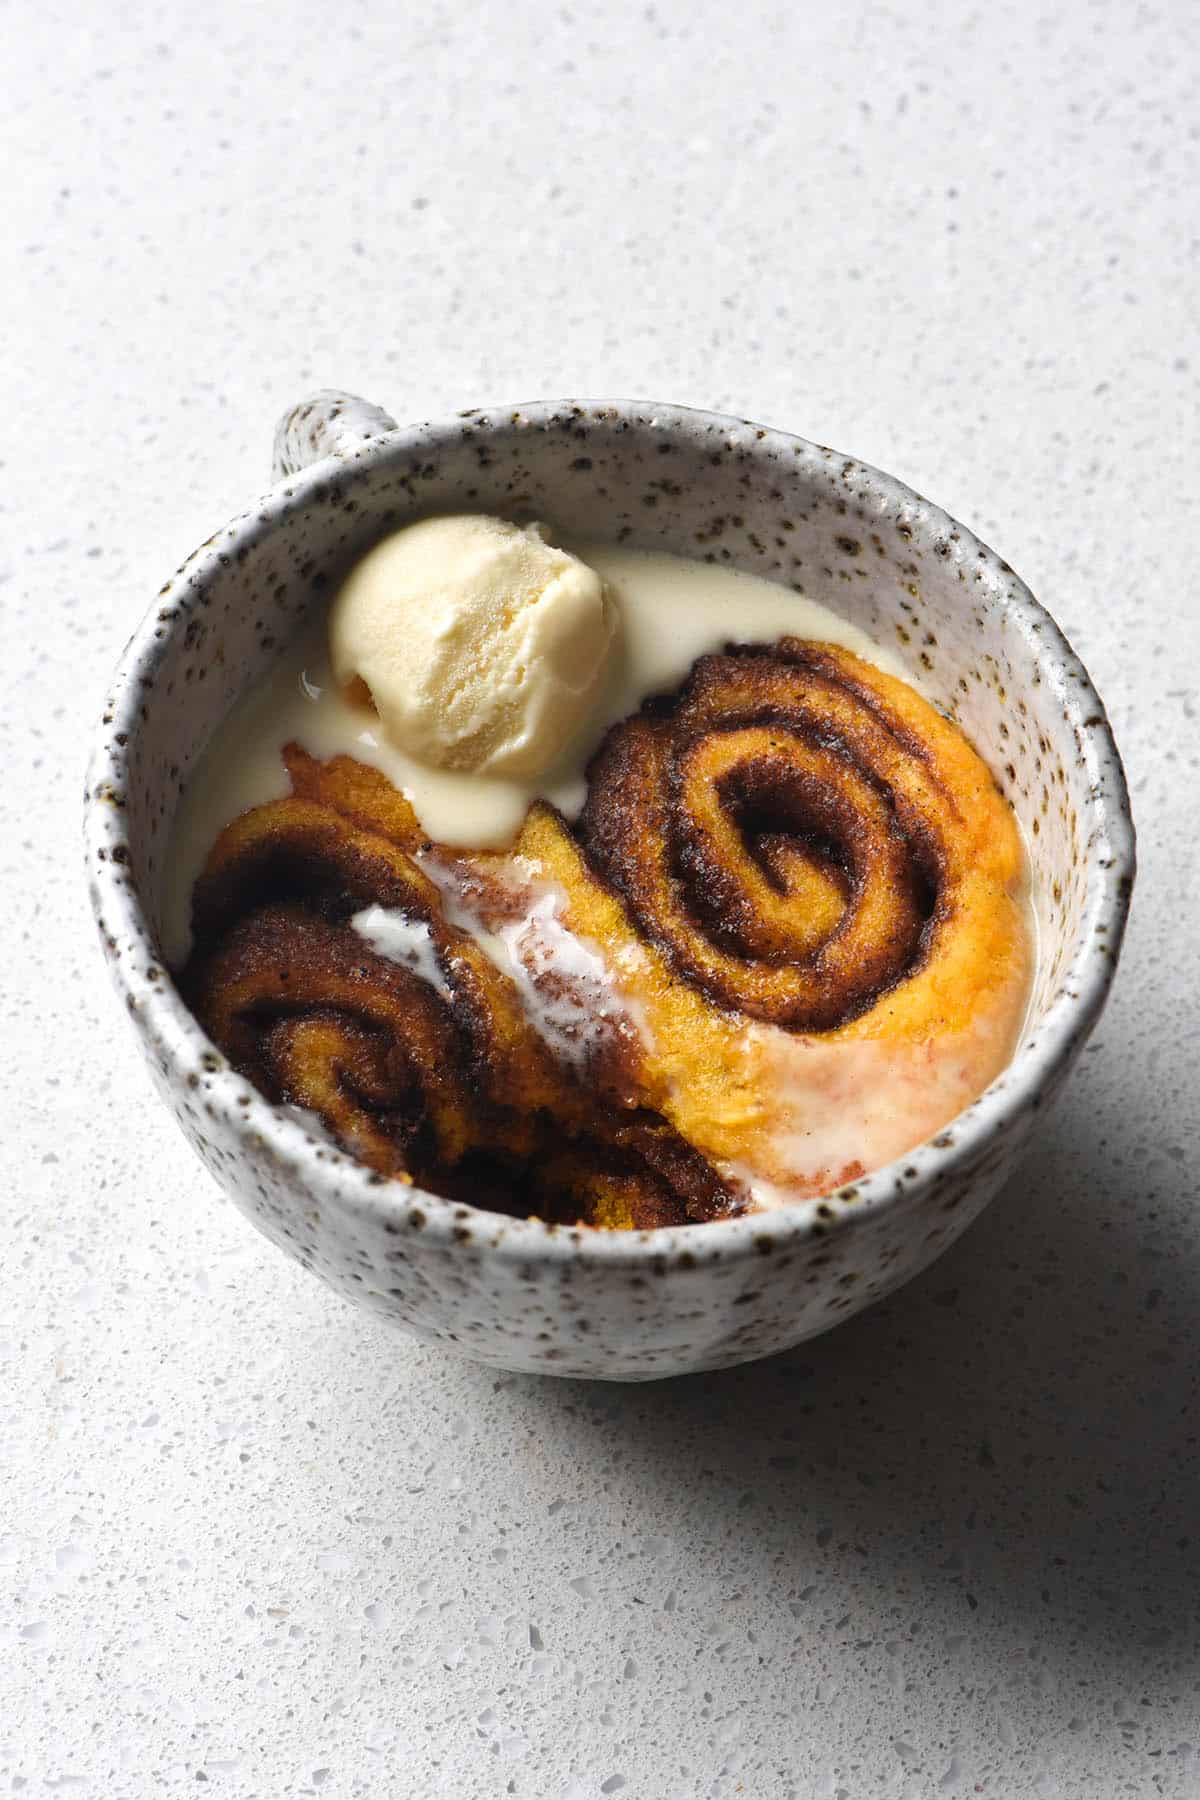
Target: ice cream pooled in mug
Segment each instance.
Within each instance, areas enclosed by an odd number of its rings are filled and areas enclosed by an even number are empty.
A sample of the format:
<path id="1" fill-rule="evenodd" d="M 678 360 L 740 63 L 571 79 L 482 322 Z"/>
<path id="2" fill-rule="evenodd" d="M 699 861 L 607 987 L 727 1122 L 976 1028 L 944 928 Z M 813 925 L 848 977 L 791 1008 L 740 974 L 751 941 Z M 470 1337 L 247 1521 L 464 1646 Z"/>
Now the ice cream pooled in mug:
<path id="1" fill-rule="evenodd" d="M 175 831 L 164 945 L 197 1018 L 231 1062 L 271 1100 L 299 1108 L 374 1171 L 472 1205 L 556 1222 L 625 1229 L 698 1222 L 808 1200 L 849 1184 L 937 1132 L 996 1077 L 1015 1049 L 1032 973 L 1024 856 L 1015 817 L 975 748 L 907 683 L 889 654 L 829 610 L 786 588 L 718 565 L 602 543 L 562 547 L 549 529 L 470 515 L 423 520 L 387 537 L 348 573 L 325 619 L 232 714 L 193 776 Z"/>

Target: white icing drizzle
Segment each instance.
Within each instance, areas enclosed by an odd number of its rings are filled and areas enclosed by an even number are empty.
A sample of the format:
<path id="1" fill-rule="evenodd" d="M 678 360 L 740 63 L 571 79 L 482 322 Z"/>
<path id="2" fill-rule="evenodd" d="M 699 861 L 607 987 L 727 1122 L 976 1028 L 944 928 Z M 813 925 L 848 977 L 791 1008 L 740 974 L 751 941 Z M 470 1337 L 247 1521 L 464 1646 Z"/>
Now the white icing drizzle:
<path id="1" fill-rule="evenodd" d="M 409 969 L 434 988 L 445 999 L 451 999 L 451 990 L 445 981 L 428 922 L 413 919 L 400 910 L 371 905 L 352 916 L 349 923 L 377 954 Z"/>
<path id="2" fill-rule="evenodd" d="M 647 1031 L 635 1001 L 621 992 L 618 979 L 599 946 L 573 932 L 562 918 L 567 896 L 554 884 L 535 880 L 517 890 L 524 910 L 489 930 L 476 897 L 464 886 L 459 872 L 440 863 L 435 855 L 421 857 L 422 867 L 442 892 L 446 920 L 469 934 L 493 963 L 514 984 L 531 1024 L 557 1058 L 579 1068 L 615 1034 L 647 1042 Z M 528 879 L 534 868 L 526 858 L 513 857 L 514 870 Z"/>
<path id="3" fill-rule="evenodd" d="M 559 918 L 560 900 L 552 891 L 542 893 L 522 919 L 502 926 L 494 936 L 505 952 L 502 965 L 516 985 L 528 1016 L 551 1050 L 566 1061 L 580 1064 L 617 1011 L 615 985 L 601 955 L 565 927 Z"/>

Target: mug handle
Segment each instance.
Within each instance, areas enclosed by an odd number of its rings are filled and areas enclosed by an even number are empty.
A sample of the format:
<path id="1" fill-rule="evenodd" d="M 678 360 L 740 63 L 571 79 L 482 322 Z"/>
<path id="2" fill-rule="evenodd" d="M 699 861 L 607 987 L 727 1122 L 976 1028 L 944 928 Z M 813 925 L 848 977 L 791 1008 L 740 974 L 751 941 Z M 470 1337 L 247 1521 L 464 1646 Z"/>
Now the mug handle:
<path id="1" fill-rule="evenodd" d="M 331 457 L 349 457 L 370 441 L 397 429 L 397 422 L 383 409 L 359 397 L 333 389 L 322 390 L 292 407 L 281 418 L 275 432 L 273 455 L 273 479 L 277 481 L 293 475 L 313 463 Z"/>

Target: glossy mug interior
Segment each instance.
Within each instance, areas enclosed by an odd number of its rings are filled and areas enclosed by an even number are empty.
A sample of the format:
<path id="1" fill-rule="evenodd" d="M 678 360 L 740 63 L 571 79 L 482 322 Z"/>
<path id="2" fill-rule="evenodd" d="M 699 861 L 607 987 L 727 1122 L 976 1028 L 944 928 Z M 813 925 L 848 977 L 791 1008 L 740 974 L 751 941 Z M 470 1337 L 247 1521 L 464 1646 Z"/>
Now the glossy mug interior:
<path id="1" fill-rule="evenodd" d="M 268 1236 L 350 1299 L 481 1361 L 517 1370 L 642 1380 L 761 1357 L 821 1332 L 912 1276 L 952 1242 L 994 1193 L 1099 1014 L 1115 968 L 1133 876 L 1133 839 L 1123 773 L 1103 709 L 1079 660 L 1015 574 L 968 531 L 900 483 L 848 457 L 782 433 L 698 411 L 636 403 L 542 404 L 400 428 L 383 412 L 351 397 L 326 392 L 287 414 L 276 438 L 276 485 L 262 501 L 211 537 L 166 585 L 124 655 L 104 717 L 88 782 L 87 843 L 91 892 L 103 943 L 159 1088 L 212 1175 Z M 1031 853 L 1039 954 L 1027 1028 L 1012 1065 L 965 1114 L 907 1157 L 816 1202 L 715 1223 L 632 1234 L 556 1227 L 472 1209 L 373 1174 L 255 1093 L 205 1038 L 182 1004 L 157 949 L 159 887 L 177 801 L 202 750 L 241 691 L 264 676 L 281 647 L 328 599 L 343 569 L 384 533 L 420 515 L 452 508 L 547 519 L 563 531 L 712 559 L 801 588 L 897 651 L 924 693 L 959 722 L 989 762 L 1018 815 Z"/>

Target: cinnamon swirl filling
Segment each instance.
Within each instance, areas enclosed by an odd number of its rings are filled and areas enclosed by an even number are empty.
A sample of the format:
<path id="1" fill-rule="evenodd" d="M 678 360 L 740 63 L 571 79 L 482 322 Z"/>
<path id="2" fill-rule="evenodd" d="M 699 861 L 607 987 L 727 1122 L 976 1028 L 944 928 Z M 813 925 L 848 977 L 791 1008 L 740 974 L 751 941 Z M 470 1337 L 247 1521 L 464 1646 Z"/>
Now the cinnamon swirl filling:
<path id="1" fill-rule="evenodd" d="M 994 924 L 1015 929 L 1010 891 L 1021 875 L 1020 848 L 1012 816 L 988 772 L 959 731 L 903 684 L 843 650 L 786 639 L 767 650 L 753 647 L 700 659 L 680 694 L 613 728 L 593 762 L 578 836 L 593 867 L 616 890 L 641 928 L 677 972 L 718 1004 L 791 1031 L 823 1034 L 869 1014 L 902 985 L 920 984 L 927 1002 L 942 990 L 941 974 L 955 968 L 957 983 L 986 984 Z"/>

